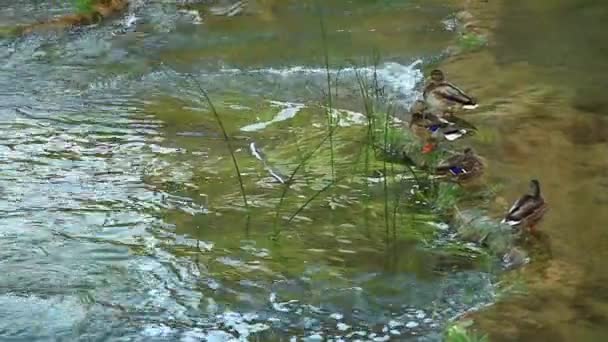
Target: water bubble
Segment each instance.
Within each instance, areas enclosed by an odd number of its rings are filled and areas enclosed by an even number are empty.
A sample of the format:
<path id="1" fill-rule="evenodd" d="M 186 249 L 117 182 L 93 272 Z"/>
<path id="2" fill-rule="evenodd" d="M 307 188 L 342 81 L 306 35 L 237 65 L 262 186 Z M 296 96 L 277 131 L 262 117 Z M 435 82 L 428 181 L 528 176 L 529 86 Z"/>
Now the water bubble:
<path id="1" fill-rule="evenodd" d="M 415 328 L 419 326 L 419 323 L 418 323 L 414 321 L 408 321 L 410 322 L 406 323 L 405 327 L 409 329 L 411 329 Z"/>

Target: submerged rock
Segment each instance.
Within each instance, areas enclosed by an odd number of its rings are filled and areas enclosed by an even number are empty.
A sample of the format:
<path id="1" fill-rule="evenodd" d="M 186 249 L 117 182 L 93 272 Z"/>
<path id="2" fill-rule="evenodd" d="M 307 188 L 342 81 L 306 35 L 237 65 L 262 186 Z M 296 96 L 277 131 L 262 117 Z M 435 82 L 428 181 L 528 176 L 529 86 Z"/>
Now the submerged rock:
<path id="1" fill-rule="evenodd" d="M 512 268 L 524 265 L 529 261 L 527 252 L 515 246 L 520 234 L 508 226 L 483 214 L 480 210 L 466 210 L 464 211 L 457 211 L 454 219 L 456 226 L 457 233 L 463 240 L 473 242 L 486 248 L 490 254 L 501 259 L 506 268 Z"/>

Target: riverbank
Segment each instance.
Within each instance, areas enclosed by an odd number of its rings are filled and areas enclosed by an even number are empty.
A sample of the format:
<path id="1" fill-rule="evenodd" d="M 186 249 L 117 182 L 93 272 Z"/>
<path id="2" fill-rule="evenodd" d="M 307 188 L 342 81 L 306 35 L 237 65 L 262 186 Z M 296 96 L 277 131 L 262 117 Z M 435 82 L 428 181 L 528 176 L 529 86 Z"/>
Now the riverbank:
<path id="1" fill-rule="evenodd" d="M 129 5 L 129 0 L 83 0 L 81 1 L 86 8 L 79 9 L 79 13 L 67 14 L 54 18 L 31 24 L 20 26 L 13 29 L 8 29 L 7 32 L 11 32 L 17 35 L 26 35 L 34 33 L 41 33 L 45 32 L 66 30 L 81 26 L 87 26 L 97 24 L 102 21 L 117 15 L 121 13 L 127 9 Z"/>
<path id="2" fill-rule="evenodd" d="M 462 85 L 480 100 L 480 106 L 476 111 L 462 115 L 480 128 L 480 134 L 471 140 L 479 153 L 489 157 L 489 181 L 502 186 L 494 201 L 488 204 L 488 211 L 498 219 L 517 195 L 526 189 L 526 181 L 537 176 L 544 185 L 545 196 L 552 207 L 540 227 L 543 233 L 539 239 L 529 239 L 524 245 L 531 255 L 531 263 L 502 276 L 502 286 L 515 291 L 490 307 L 466 317 L 475 321 L 476 329 L 489 334 L 491 341 L 582 340 L 591 336 L 599 337 L 604 329 L 585 317 L 605 318 L 607 310 L 600 305 L 590 303 L 590 299 L 581 298 L 581 293 L 589 293 L 605 275 L 591 258 L 606 254 L 602 241 L 606 241 L 599 222 L 605 222 L 605 217 L 595 199 L 594 189 L 601 186 L 603 179 L 590 170 L 604 170 L 608 162 L 602 151 L 607 147 L 601 132 L 606 132 L 606 119 L 599 114 L 603 99 L 586 90 L 584 98 L 575 88 L 592 89 L 588 84 L 575 81 L 581 77 L 571 73 L 572 86 L 562 78 L 569 72 L 561 66 L 552 66 L 549 61 L 559 58 L 552 47 L 539 41 L 530 41 L 528 49 L 519 50 L 512 45 L 525 40 L 522 34 L 544 39 L 531 24 L 539 15 L 556 18 L 565 2 L 530 5 L 497 1 L 467 1 L 464 6 L 471 25 L 488 38 L 486 47 L 477 51 L 456 54 L 442 61 L 440 65 L 454 82 Z M 538 29 L 554 30 L 561 24 L 546 20 Z M 525 54 L 533 44 L 542 45 L 546 52 L 538 51 L 538 55 Z M 532 58 L 542 55 L 545 66 Z M 586 246 L 596 246 L 588 253 L 583 252 Z M 589 236 L 579 231 L 583 227 L 589 230 Z M 572 9 L 568 8 L 562 13 L 570 13 Z M 505 58 L 505 54 L 518 57 Z M 580 217 L 583 212 L 591 216 Z M 518 24 L 524 27 L 514 29 Z"/>

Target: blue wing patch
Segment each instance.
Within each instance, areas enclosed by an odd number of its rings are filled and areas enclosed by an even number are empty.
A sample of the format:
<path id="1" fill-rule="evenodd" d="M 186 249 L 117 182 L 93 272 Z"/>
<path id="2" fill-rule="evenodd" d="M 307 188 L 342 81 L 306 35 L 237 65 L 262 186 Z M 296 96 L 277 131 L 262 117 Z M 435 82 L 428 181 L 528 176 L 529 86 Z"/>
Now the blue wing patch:
<path id="1" fill-rule="evenodd" d="M 432 125 L 427 128 L 432 132 L 435 132 L 440 129 L 440 125 Z"/>
<path id="2" fill-rule="evenodd" d="M 465 174 L 467 173 L 465 169 L 462 168 L 457 166 L 452 166 L 454 167 L 450 167 L 449 171 L 454 175 L 458 175 Z"/>

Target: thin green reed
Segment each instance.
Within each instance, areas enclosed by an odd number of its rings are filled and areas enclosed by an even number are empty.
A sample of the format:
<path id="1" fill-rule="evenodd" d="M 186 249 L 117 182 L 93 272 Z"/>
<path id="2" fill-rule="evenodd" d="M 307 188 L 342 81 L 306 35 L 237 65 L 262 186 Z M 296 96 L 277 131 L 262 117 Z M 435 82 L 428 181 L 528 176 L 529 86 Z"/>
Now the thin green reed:
<path id="1" fill-rule="evenodd" d="M 389 239 L 389 202 L 388 179 L 388 170 L 386 158 L 383 158 L 383 188 L 384 212 L 385 234 L 387 243 Z M 378 81 L 377 67 L 379 59 L 376 54 L 374 57 L 372 81 L 373 101 L 372 112 L 367 114 L 375 119 L 376 119 L 375 106 L 380 100 L 380 87 Z M 389 113 L 387 109 L 384 118 L 383 117 L 384 123 L 382 128 L 383 136 L 383 149 L 388 152 L 389 146 L 389 126 L 390 122 Z"/>
<path id="2" fill-rule="evenodd" d="M 285 182 L 279 201 L 275 209 L 275 216 L 273 226 L 274 228 L 273 239 L 277 239 L 280 233 L 279 224 L 278 225 L 282 205 L 286 196 L 295 177 L 299 170 L 305 166 L 309 159 L 313 157 L 316 152 L 321 148 L 333 133 L 337 126 L 332 128 L 330 132 L 324 136 L 321 140 L 305 157 L 301 159 L 299 163 L 294 169 L 291 173 L 289 177 Z"/>
<path id="3" fill-rule="evenodd" d="M 399 185 L 396 190 L 394 196 L 392 218 L 393 239 L 396 239 L 396 229 L 398 210 L 401 202 L 401 198 L 404 190 L 404 185 L 405 183 L 403 179 L 400 179 L 398 183 Z M 387 107 L 386 118 L 386 122 L 393 122 L 395 112 L 395 108 L 391 105 Z M 396 184 L 396 176 L 395 167 L 394 163 L 390 163 L 390 168 L 393 184 Z M 390 149 L 390 142 L 385 142 L 385 150 Z M 387 124 L 386 129 L 391 129 Z M 388 132 L 386 135 L 389 136 Z M 406 171 L 407 168 L 403 170 Z M 411 172 L 413 173 L 413 169 Z"/>
<path id="4" fill-rule="evenodd" d="M 372 105 L 370 102 L 367 81 L 358 68 L 355 68 L 355 75 L 363 103 L 366 116 L 367 133 L 367 137 L 364 143 L 365 152 L 364 171 L 365 175 L 368 175 L 370 170 L 370 149 L 374 142 L 374 119 L 372 115 Z M 371 199 L 369 186 L 369 182 L 365 182 L 366 192 L 367 196 L 364 197 L 365 211 L 364 219 L 366 228 L 368 225 L 368 212 Z"/>
<path id="5" fill-rule="evenodd" d="M 334 124 L 333 117 L 333 107 L 331 83 L 331 78 L 329 56 L 329 49 L 328 40 L 323 11 L 319 1 L 317 1 L 316 4 L 319 17 L 319 21 L 322 41 L 324 61 L 326 72 L 326 78 L 327 94 L 326 96 L 327 108 L 326 112 L 330 147 L 330 158 L 332 179 L 335 179 L 335 162 L 334 149 L 333 128 Z"/>
<path id="6" fill-rule="evenodd" d="M 387 165 L 386 158 L 383 158 L 383 164 L 384 180 L 383 184 L 384 188 L 384 200 L 385 222 L 385 227 L 387 239 L 388 241 L 389 227 L 389 221 L 390 217 L 389 212 L 389 202 L 388 179 L 388 170 Z M 388 141 L 390 127 L 389 127 L 391 119 L 390 110 L 387 108 L 384 120 L 384 150 L 387 151 L 389 150 L 389 139 Z M 392 173 L 392 177 L 394 178 L 394 173 Z"/>
<path id="7" fill-rule="evenodd" d="M 356 156 L 353 161 L 353 168 L 352 172 L 346 174 L 334 180 L 332 180 L 321 189 L 316 192 L 305 201 L 289 218 L 287 223 L 289 223 L 303 210 L 315 199 L 321 194 L 329 190 L 332 186 L 337 184 L 343 180 L 351 176 L 355 173 L 360 160 L 362 150 L 359 150 L 359 152 Z"/>
<path id="8" fill-rule="evenodd" d="M 200 93 L 209 106 L 223 135 L 223 137 L 232 159 L 236 175 L 238 180 L 243 201 L 245 207 L 248 211 L 249 206 L 243 181 L 237 159 L 234 153 L 234 149 L 230 138 L 226 130 L 220 115 L 217 111 L 206 90 L 202 86 L 199 81 L 195 79 L 192 75 L 188 75 L 189 79 L 197 86 Z"/>

